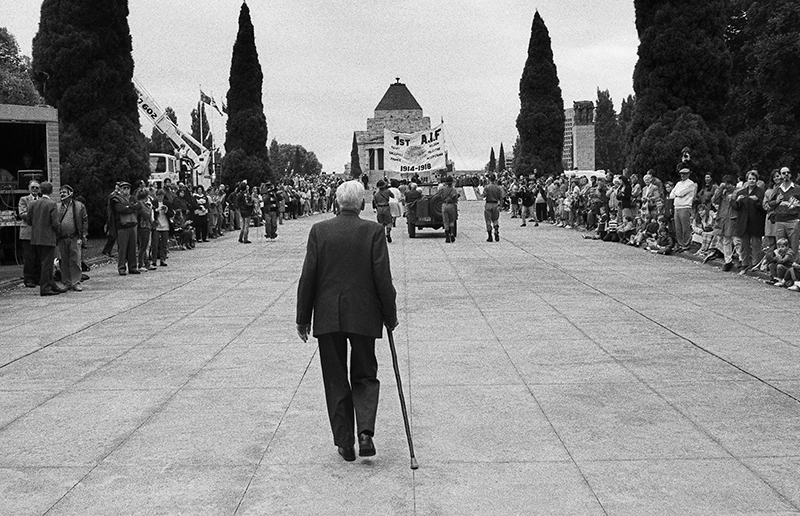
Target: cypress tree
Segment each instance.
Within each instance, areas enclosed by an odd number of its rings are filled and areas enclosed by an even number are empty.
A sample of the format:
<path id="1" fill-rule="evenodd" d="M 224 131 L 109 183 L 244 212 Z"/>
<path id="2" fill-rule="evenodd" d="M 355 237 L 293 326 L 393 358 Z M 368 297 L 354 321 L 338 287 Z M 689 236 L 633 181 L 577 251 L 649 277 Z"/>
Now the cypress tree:
<path id="1" fill-rule="evenodd" d="M 608 90 L 601 91 L 598 87 L 595 114 L 595 135 L 596 169 L 610 170 L 619 174 L 624 166 L 624 142 L 613 103 Z"/>
<path id="2" fill-rule="evenodd" d="M 731 2 L 727 39 L 728 47 L 733 56 L 732 85 L 731 94 L 727 108 L 726 128 L 734 141 L 733 160 L 742 170 L 755 166 L 765 178 L 770 170 L 783 166 L 790 167 L 800 159 L 800 41 L 800 13 L 794 0 L 766 0 L 759 2 L 737 0 Z"/>
<path id="3" fill-rule="evenodd" d="M 520 96 L 521 108 L 516 124 L 520 138 L 519 154 L 515 154 L 515 173 L 526 176 L 538 171 L 538 175 L 560 174 L 563 170 L 562 157 L 565 118 L 563 101 L 547 27 L 537 10 L 533 20 L 527 58 L 520 82 Z"/>
<path id="4" fill-rule="evenodd" d="M 498 159 L 497 170 L 499 172 L 505 171 L 506 167 L 505 166 L 505 157 L 503 144 L 501 142 Z"/>
<path id="5" fill-rule="evenodd" d="M 694 151 L 692 161 L 700 168 L 700 173 L 713 172 L 720 174 L 731 171 L 730 142 L 722 130 L 722 116 L 728 95 L 731 62 L 724 38 L 726 23 L 725 8 L 726 0 L 710 0 L 706 2 L 689 2 L 674 0 L 635 0 L 637 30 L 640 42 L 633 83 L 636 94 L 636 108 L 631 126 L 633 146 L 628 163 L 633 172 L 643 172 L 653 167 L 661 178 L 676 179 L 675 166 L 680 159 L 680 149 L 689 145 Z"/>
<path id="6" fill-rule="evenodd" d="M 62 184 L 69 184 L 87 200 L 91 232 L 101 231 L 106 218 L 106 200 L 116 181 L 126 180 L 132 182 L 147 178 L 150 174 L 149 161 L 145 138 L 140 129 L 136 93 L 132 83 L 133 69 L 132 44 L 127 18 L 129 13 L 127 0 L 44 0 L 41 7 L 39 30 L 33 41 L 33 69 L 48 76 L 43 88 L 45 101 L 59 110 Z"/>
<path id="7" fill-rule="evenodd" d="M 356 134 L 354 131 L 353 135 L 353 139 L 351 151 L 351 176 L 356 179 L 360 178 L 362 174 L 360 163 Z"/>
<path id="8" fill-rule="evenodd" d="M 42 102 L 42 98 L 36 90 L 30 75 L 30 59 L 21 55 L 16 39 L 5 27 L 0 27 L 0 103 L 5 104 L 28 105 L 35 105 Z"/>
<path id="9" fill-rule="evenodd" d="M 493 146 L 491 149 L 489 161 L 487 168 L 489 172 L 495 172 L 496 170 L 496 160 L 494 151 Z"/>
<path id="10" fill-rule="evenodd" d="M 252 185 L 271 179 L 271 174 L 267 144 L 268 130 L 262 99 L 263 75 L 255 43 L 254 29 L 247 4 L 243 2 L 239 17 L 239 29 L 233 49 L 229 82 L 230 86 L 227 96 L 228 119 L 225 145 L 227 153 L 222 163 L 222 180 L 229 185 L 245 179 Z"/>

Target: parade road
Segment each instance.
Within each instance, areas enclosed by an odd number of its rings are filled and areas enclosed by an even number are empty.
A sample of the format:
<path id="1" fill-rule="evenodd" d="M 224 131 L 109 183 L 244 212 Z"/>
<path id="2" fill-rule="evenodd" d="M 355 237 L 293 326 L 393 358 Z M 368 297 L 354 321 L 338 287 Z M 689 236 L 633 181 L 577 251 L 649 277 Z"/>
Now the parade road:
<path id="1" fill-rule="evenodd" d="M 676 256 L 659 256 L 625 245 L 584 240 L 579 232 L 546 224 L 523 227 L 503 213 L 500 242 L 487 243 L 481 202 L 461 203 L 457 242 L 447 245 L 442 231 L 424 230 L 410 240 L 400 220 L 389 245 L 400 321 L 395 337 L 419 469 L 412 472 L 387 340 L 377 341 L 382 387 L 375 438 L 377 456 L 346 464 L 336 452 L 327 420 L 316 339 L 304 344 L 295 332 L 296 291 L 310 226 L 331 213 L 283 223 L 277 241 L 264 240 L 262 228 L 251 228 L 252 245 L 238 244 L 236 233 L 170 255 L 169 266 L 137 276 L 119 276 L 113 264 L 93 270 L 83 292 L 41 298 L 36 289 L 17 288 L 0 296 L 0 514 L 8 515 L 463 514 L 645 515 L 800 514 L 800 325 L 797 294 Z"/>

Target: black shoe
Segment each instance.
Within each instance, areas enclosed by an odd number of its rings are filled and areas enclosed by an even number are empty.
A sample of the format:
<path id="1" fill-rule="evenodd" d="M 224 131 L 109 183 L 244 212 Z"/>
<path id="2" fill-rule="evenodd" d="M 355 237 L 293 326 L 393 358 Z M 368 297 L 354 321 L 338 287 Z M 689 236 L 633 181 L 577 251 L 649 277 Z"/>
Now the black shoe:
<path id="1" fill-rule="evenodd" d="M 160 266 L 165 267 L 167 266 L 167 263 L 166 262 L 162 260 L 160 263 Z"/>
<path id="2" fill-rule="evenodd" d="M 137 269 L 131 269 L 129 272 L 129 274 L 141 274 L 141 272 Z"/>
<path id="3" fill-rule="evenodd" d="M 43 296 L 49 296 L 58 295 L 62 293 L 62 292 L 55 290 L 47 290 L 49 291 L 40 292 L 40 295 Z"/>
<path id="4" fill-rule="evenodd" d="M 359 436 L 359 455 L 363 457 L 374 456 L 376 453 L 375 447 L 371 436 L 365 433 L 361 433 Z"/>
<path id="5" fill-rule="evenodd" d="M 338 447 L 338 452 L 342 457 L 346 461 L 350 462 L 355 461 L 356 457 L 354 447 Z"/>
<path id="6" fill-rule="evenodd" d="M 26 282 L 25 281 L 24 286 L 28 288 L 32 288 L 36 287 L 36 284 L 33 282 Z"/>
<path id="7" fill-rule="evenodd" d="M 253 243 L 251 241 L 247 240 L 243 240 L 242 243 L 247 244 Z"/>
<path id="8" fill-rule="evenodd" d="M 387 241 L 388 243 L 392 243 L 392 240 L 391 235 L 387 235 Z"/>
<path id="9" fill-rule="evenodd" d="M 500 241 L 499 232 L 496 231 L 494 235 L 496 243 Z"/>
<path id="10" fill-rule="evenodd" d="M 733 263 L 732 262 L 728 262 L 724 264 L 722 270 L 726 272 L 730 271 L 733 267 Z"/>

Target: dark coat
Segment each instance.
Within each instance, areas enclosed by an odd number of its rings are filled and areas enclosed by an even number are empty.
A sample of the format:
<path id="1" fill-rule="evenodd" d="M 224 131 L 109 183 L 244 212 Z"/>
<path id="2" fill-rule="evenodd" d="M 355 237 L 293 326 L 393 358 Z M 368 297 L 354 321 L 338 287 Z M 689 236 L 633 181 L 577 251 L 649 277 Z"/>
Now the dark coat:
<path id="1" fill-rule="evenodd" d="M 56 203 L 47 197 L 42 197 L 30 204 L 27 211 L 26 220 L 31 227 L 31 245 L 48 246 L 55 247 L 57 243 L 57 235 L 60 224 L 59 215 Z"/>
<path id="2" fill-rule="evenodd" d="M 731 203 L 731 208 L 736 211 L 737 218 L 735 224 L 734 235 L 738 237 L 749 236 L 763 237 L 765 232 L 765 222 L 766 214 L 763 208 L 763 202 L 765 193 L 763 189 L 757 186 L 754 187 L 752 192 L 749 192 L 749 188 L 746 186 L 734 193 L 734 199 Z M 741 195 L 745 195 L 743 199 L 737 201 L 736 198 Z M 750 195 L 756 196 L 757 200 L 750 199 Z"/>
<path id="3" fill-rule="evenodd" d="M 311 324 L 313 314 L 313 336 L 337 332 L 349 333 L 378 338 L 383 337 L 383 325 L 394 326 L 397 320 L 396 309 L 396 291 L 392 283 L 388 250 L 383 226 L 374 222 L 361 219 L 355 211 L 343 210 L 339 216 L 314 224 L 309 235 L 305 260 L 298 287 L 296 324 Z"/>

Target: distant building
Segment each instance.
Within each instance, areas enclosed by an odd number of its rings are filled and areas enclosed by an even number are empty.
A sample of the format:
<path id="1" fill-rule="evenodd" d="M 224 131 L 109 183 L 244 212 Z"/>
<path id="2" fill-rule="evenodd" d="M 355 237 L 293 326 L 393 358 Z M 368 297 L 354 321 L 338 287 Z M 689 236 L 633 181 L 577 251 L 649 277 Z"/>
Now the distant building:
<path id="1" fill-rule="evenodd" d="M 384 128 L 388 128 L 394 131 L 408 133 L 431 129 L 431 122 L 429 117 L 423 116 L 423 110 L 406 86 L 397 77 L 397 82 L 390 85 L 388 89 L 374 111 L 374 118 L 368 118 L 366 124 L 366 131 L 356 131 L 356 139 L 358 147 L 359 161 L 362 171 L 368 174 L 371 186 L 378 180 L 389 174 L 384 169 Z"/>
<path id="2" fill-rule="evenodd" d="M 564 144 L 562 158 L 563 165 L 565 170 L 595 170 L 595 143 L 594 106 L 593 101 L 575 101 L 572 108 L 565 109 Z"/>

